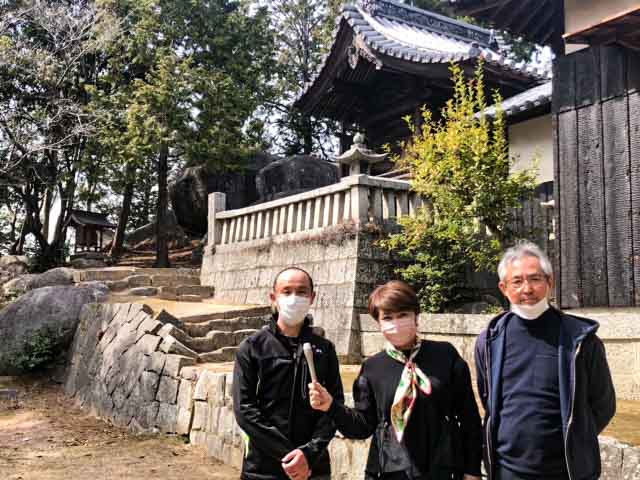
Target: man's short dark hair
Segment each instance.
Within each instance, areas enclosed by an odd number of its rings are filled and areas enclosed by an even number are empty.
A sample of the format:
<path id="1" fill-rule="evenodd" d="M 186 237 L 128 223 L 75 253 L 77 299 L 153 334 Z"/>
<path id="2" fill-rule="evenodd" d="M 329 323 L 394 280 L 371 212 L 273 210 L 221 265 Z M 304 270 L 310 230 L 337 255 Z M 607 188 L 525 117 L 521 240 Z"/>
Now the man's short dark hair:
<path id="1" fill-rule="evenodd" d="M 281 274 L 287 271 L 294 270 L 304 273 L 307 277 L 308 278 L 312 294 L 314 291 L 314 285 L 313 280 L 309 273 L 305 270 L 301 268 L 294 266 L 289 266 L 278 272 L 274 279 L 273 286 L 272 288 L 275 292 L 278 279 Z"/>

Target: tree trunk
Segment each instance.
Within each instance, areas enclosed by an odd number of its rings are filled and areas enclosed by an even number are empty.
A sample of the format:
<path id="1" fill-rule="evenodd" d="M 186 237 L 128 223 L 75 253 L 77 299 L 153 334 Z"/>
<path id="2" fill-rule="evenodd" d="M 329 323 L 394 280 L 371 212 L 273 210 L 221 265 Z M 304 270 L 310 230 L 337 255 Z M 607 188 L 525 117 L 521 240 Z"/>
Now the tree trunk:
<path id="1" fill-rule="evenodd" d="M 43 216 L 43 225 L 42 232 L 44 236 L 48 239 L 49 237 L 49 233 L 50 219 L 53 200 L 53 191 L 51 187 L 47 187 L 45 192 L 45 196 L 43 208 L 44 209 Z"/>
<path id="2" fill-rule="evenodd" d="M 303 139 L 304 145 L 303 147 L 305 155 L 310 155 L 313 150 L 313 139 L 311 119 L 308 117 L 303 118 Z"/>
<path id="3" fill-rule="evenodd" d="M 133 164 L 129 163 L 126 169 L 126 181 L 121 212 L 119 217 L 118 224 L 110 252 L 110 255 L 113 259 L 119 257 L 122 253 L 123 249 L 124 237 L 131 208 L 131 206 L 134 190 L 136 168 Z"/>
<path id="4" fill-rule="evenodd" d="M 167 231 L 167 227 L 166 223 L 168 204 L 168 187 L 167 183 L 168 171 L 168 145 L 163 143 L 160 148 L 160 152 L 158 160 L 158 195 L 156 221 L 156 257 L 155 268 L 162 268 L 170 267 L 168 250 Z"/>
<path id="5" fill-rule="evenodd" d="M 144 183 L 144 196 L 142 205 L 142 209 L 140 214 L 142 221 L 141 225 L 147 225 L 150 221 L 151 204 L 152 192 L 152 182 L 146 181 Z"/>
<path id="6" fill-rule="evenodd" d="M 26 217 L 23 222 L 21 227 L 19 236 L 12 246 L 10 250 L 10 254 L 15 255 L 24 255 L 24 245 L 27 233 L 26 223 L 27 221 Z"/>

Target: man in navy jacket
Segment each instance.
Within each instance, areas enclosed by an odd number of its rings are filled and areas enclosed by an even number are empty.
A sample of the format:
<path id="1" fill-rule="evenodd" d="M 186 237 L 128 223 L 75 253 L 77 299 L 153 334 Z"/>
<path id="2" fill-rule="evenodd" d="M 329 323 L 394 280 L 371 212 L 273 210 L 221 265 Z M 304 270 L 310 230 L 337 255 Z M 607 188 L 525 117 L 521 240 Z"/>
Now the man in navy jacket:
<path id="1" fill-rule="evenodd" d="M 498 267 L 499 287 L 511 304 L 511 310 L 494 318 L 477 339 L 475 354 L 479 393 L 486 412 L 484 424 L 484 448 L 485 464 L 490 480 L 594 480 L 600 477 L 601 469 L 598 436 L 615 414 L 615 394 L 603 344 L 596 334 L 598 325 L 595 321 L 567 314 L 549 305 L 548 298 L 553 288 L 553 273 L 548 257 L 533 243 L 521 242 L 505 253 Z"/>

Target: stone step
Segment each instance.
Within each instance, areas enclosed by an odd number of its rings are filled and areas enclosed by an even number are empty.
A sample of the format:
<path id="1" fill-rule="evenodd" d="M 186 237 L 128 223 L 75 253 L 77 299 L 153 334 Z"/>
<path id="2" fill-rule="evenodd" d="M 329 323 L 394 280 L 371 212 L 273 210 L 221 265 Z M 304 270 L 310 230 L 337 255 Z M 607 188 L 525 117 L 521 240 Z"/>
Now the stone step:
<path id="1" fill-rule="evenodd" d="M 219 331 L 230 332 L 248 329 L 260 329 L 270 321 L 270 315 L 263 315 L 259 316 L 245 316 L 226 319 L 215 319 L 200 323 L 196 323 L 184 322 L 184 329 L 191 337 L 201 337 L 205 336 L 212 331 Z"/>
<path id="2" fill-rule="evenodd" d="M 160 286 L 159 291 L 164 294 L 171 295 L 178 297 L 184 295 L 194 295 L 198 296 L 202 298 L 209 298 L 214 296 L 214 292 L 215 290 L 213 286 L 191 285 L 178 285 L 174 286 Z"/>
<path id="3" fill-rule="evenodd" d="M 165 300 L 180 302 L 201 302 L 205 299 L 198 295 L 177 295 L 165 292 L 159 292 L 157 296 L 159 298 Z M 210 297 L 205 297 L 208 298 Z"/>
<path id="4" fill-rule="evenodd" d="M 183 339 L 186 346 L 199 353 L 205 353 L 215 351 L 228 346 L 238 346 L 244 339 L 258 331 L 255 329 L 244 329 L 232 332 L 218 331 L 210 331 L 205 337 L 189 337 Z"/>
<path id="5" fill-rule="evenodd" d="M 74 281 L 77 283 L 91 281 L 119 281 L 131 276 L 138 275 L 169 277 L 196 277 L 199 285 L 200 269 L 182 268 L 148 268 L 126 267 L 105 267 L 103 268 L 97 268 L 78 270 L 74 271 Z M 183 284 L 188 284 L 188 282 L 183 282 Z M 158 284 L 153 285 L 158 287 Z"/>
<path id="6" fill-rule="evenodd" d="M 235 360 L 235 354 L 238 348 L 239 347 L 233 346 L 228 347 L 224 347 L 213 352 L 203 353 L 199 354 L 198 359 L 199 363 L 212 363 L 229 362 Z"/>
<path id="7" fill-rule="evenodd" d="M 257 306 L 252 308 L 240 309 L 235 309 L 211 313 L 187 316 L 180 316 L 183 322 L 192 324 L 208 322 L 212 320 L 225 319 L 230 319 L 242 316 L 243 317 L 254 317 L 271 315 L 271 306 Z"/>

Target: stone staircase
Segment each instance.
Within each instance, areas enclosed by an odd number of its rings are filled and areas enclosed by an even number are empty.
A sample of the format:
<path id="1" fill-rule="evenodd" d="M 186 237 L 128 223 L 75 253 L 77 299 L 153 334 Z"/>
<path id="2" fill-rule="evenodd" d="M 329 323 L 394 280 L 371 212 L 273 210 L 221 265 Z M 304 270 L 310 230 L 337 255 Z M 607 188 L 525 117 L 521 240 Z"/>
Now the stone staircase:
<path id="1" fill-rule="evenodd" d="M 173 317 L 165 311 L 161 312 L 156 318 L 164 323 L 159 335 L 165 339 L 166 349 L 165 353 L 182 355 L 192 359 L 199 363 L 229 362 L 234 360 L 238 345 L 246 338 L 256 332 L 268 323 L 271 315 L 269 306 L 255 307 L 237 311 L 229 311 L 179 318 Z"/>
<path id="2" fill-rule="evenodd" d="M 202 363 L 229 362 L 234 360 L 238 345 L 246 338 L 268 323 L 271 315 L 270 306 L 258 306 L 218 305 L 213 301 L 214 291 L 213 287 L 200 285 L 200 269 L 180 268 L 159 269 L 128 267 L 109 267 L 95 269 L 75 270 L 74 279 L 76 283 L 100 282 L 106 284 L 111 292 L 111 302 L 116 303 L 141 302 L 141 298 L 155 298 L 172 302 L 208 302 L 200 307 L 193 306 L 182 309 L 182 313 L 170 313 L 171 308 L 160 301 L 153 318 L 162 325 L 157 334 L 164 339 L 159 348 L 167 354 L 174 354 L 189 358 L 191 362 Z"/>
<path id="3" fill-rule="evenodd" d="M 76 283 L 92 282 L 97 281 L 106 284 L 114 295 L 132 297 L 155 297 L 166 300 L 184 302 L 199 302 L 214 297 L 214 287 L 200 285 L 200 269 L 179 268 L 181 269 L 168 268 L 164 269 L 158 268 L 114 267 L 108 268 L 80 270 L 75 273 Z"/>

